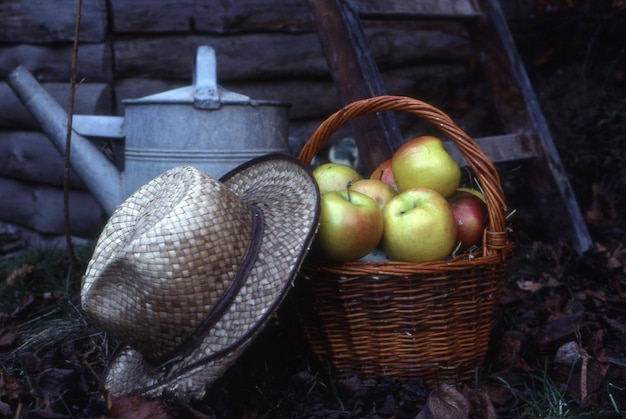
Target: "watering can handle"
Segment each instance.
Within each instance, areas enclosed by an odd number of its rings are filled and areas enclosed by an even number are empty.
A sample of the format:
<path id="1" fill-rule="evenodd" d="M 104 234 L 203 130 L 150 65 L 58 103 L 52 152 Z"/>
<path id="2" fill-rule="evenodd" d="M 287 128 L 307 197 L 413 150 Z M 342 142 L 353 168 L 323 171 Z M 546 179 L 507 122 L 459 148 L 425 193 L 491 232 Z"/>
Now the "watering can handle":
<path id="1" fill-rule="evenodd" d="M 218 109 L 221 105 L 216 76 L 216 55 L 214 49 L 208 46 L 200 46 L 197 51 L 193 72 L 195 89 L 194 94 L 194 107 L 201 109 Z"/>

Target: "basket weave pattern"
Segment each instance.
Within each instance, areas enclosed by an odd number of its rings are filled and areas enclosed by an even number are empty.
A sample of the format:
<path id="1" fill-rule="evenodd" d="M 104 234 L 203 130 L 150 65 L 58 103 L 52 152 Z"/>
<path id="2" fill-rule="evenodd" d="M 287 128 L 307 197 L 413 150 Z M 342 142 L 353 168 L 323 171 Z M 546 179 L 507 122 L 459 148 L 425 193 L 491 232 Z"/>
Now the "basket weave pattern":
<path id="1" fill-rule="evenodd" d="M 492 163 L 475 142 L 443 112 L 424 102 L 409 97 L 382 96 L 351 103 L 325 120 L 312 135 L 298 158 L 308 165 L 335 131 L 351 120 L 365 114 L 386 111 L 407 112 L 434 125 L 461 150 L 485 195 L 489 214 L 489 224 L 483 236 L 483 245 L 477 254 L 461 254 L 452 259 L 417 264 L 406 262 L 352 262 L 336 264 L 310 259 L 302 266 L 296 294 L 298 308 L 310 346 L 320 361 L 331 364 L 339 375 L 359 374 L 367 376 L 384 375 L 405 378 L 424 378 L 429 384 L 469 380 L 482 366 L 498 309 L 500 296 L 512 246 L 506 233 L 505 202 L 498 173 Z"/>

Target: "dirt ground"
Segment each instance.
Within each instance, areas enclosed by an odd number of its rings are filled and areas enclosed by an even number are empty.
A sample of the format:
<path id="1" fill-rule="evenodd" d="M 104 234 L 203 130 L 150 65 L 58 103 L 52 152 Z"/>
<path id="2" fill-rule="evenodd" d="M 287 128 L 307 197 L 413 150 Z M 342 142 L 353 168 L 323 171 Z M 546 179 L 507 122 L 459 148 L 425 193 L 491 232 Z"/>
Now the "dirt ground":
<path id="1" fill-rule="evenodd" d="M 512 29 L 597 248 L 581 256 L 569 248 L 556 248 L 519 232 L 514 233 L 516 247 L 484 370 L 472 381 L 457 387 L 473 418 L 541 418 L 626 417 L 626 249 L 626 216 L 626 6 L 621 2 L 549 2 L 534 19 L 512 23 Z M 78 313 L 77 281 L 64 289 L 49 272 L 66 272 L 69 258 L 47 250 L 42 254 L 2 262 L 2 289 L 0 309 L 0 415 L 7 417 L 75 418 L 86 417 L 307 418 L 415 418 L 423 409 L 432 390 L 420 380 L 379 378 L 339 377 L 315 361 L 291 305 L 287 303 L 254 343 L 222 378 L 212 385 L 204 398 L 187 403 L 169 399 L 107 399 L 97 381 L 112 343 L 89 327 Z M 79 249 L 77 272 L 89 258 L 89 249 Z"/>

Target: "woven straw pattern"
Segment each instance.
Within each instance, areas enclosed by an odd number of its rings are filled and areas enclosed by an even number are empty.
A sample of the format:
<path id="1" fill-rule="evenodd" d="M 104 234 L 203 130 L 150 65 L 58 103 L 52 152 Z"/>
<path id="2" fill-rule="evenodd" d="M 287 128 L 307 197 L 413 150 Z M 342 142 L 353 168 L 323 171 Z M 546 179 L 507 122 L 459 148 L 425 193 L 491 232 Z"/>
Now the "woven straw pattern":
<path id="1" fill-rule="evenodd" d="M 97 314 L 96 321 L 116 339 L 123 341 L 140 352 L 148 359 L 161 357 L 175 350 L 200 324 L 226 292 L 242 262 L 250 242 L 251 210 L 236 195 L 219 182 L 190 167 L 178 167 L 142 187 L 113 214 L 104 231 L 108 239 L 100 242 L 95 251 L 100 257 L 91 260 L 87 270 L 83 296 L 85 310 Z M 210 278 L 211 286 L 205 286 Z"/>
<path id="2" fill-rule="evenodd" d="M 156 205 L 144 195 L 130 198 L 130 205 L 136 198 L 146 212 L 154 212 L 155 222 L 148 225 L 140 236 L 152 241 L 132 255 L 125 251 L 126 244 L 114 213 L 110 228 L 101 235 L 92 264 L 97 268 L 89 267 L 83 288 L 83 307 L 108 331 L 115 331 L 126 344 L 111 361 L 105 381 L 106 388 L 114 395 L 136 392 L 158 395 L 165 391 L 184 399 L 202 396 L 206 385 L 221 376 L 261 329 L 284 298 L 310 244 L 317 223 L 319 195 L 310 171 L 296 160 L 282 156 L 269 156 L 251 162 L 226 175 L 220 183 L 194 169 L 173 169 L 145 186 L 167 202 Z M 163 352 L 158 346 L 169 339 L 178 341 L 182 331 L 191 329 L 214 296 L 221 295 L 226 284 L 224 279 L 236 271 L 240 252 L 248 247 L 250 216 L 248 205 L 255 205 L 262 210 L 264 223 L 261 247 L 249 275 L 226 311 L 206 333 L 190 354 L 159 367 L 150 363 L 147 354 Z M 133 306 L 156 297 L 150 294 L 167 295 L 167 303 L 160 307 L 161 316 L 148 319 L 150 331 L 137 329 L 131 324 L 140 313 L 149 313 Z M 180 234 L 192 234 L 186 249 L 163 237 Z M 144 284 L 152 280 L 150 266 L 153 259 L 158 261 L 161 274 L 154 287 Z M 123 278 L 131 269 L 119 267 L 137 263 L 143 262 L 135 277 Z M 161 217 L 172 204 L 170 200 L 175 201 L 174 208 L 180 208 L 173 217 Z M 110 303 L 102 305 L 102 301 L 117 301 L 126 308 L 112 312 Z M 176 191 L 181 183 L 185 186 L 182 201 Z M 173 289 L 164 284 L 174 280 L 179 287 Z M 124 203 L 119 210 L 123 214 L 128 203 Z M 165 254 L 170 258 L 165 261 L 160 258 Z M 119 287 L 123 281 L 130 288 Z M 129 224 L 127 230 L 136 231 Z M 194 291 L 195 299 L 189 296 Z"/>
<path id="3" fill-rule="evenodd" d="M 360 115 L 384 111 L 403 111 L 428 121 L 459 147 L 484 192 L 489 212 L 489 224 L 484 234 L 482 250 L 477 254 L 462 254 L 453 259 L 416 264 L 407 262 L 352 262 L 337 264 L 311 259 L 305 263 L 297 289 L 298 307 L 312 350 L 323 363 L 329 362 L 341 374 L 385 375 L 406 378 L 422 378 L 431 384 L 470 379 L 482 365 L 498 309 L 499 299 L 512 247 L 505 229 L 505 202 L 497 170 L 476 143 L 443 112 L 421 101 L 409 97 L 383 96 L 352 103 L 329 117 L 313 134 L 298 157 L 307 165 L 338 128 Z"/>

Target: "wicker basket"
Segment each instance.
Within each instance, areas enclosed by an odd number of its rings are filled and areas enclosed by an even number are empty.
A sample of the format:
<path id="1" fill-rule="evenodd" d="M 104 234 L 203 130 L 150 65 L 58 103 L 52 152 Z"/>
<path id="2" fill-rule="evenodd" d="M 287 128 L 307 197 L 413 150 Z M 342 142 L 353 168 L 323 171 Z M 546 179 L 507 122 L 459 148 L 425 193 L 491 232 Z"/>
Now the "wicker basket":
<path id="1" fill-rule="evenodd" d="M 305 262 L 294 294 L 309 344 L 319 360 L 330 364 L 340 376 L 355 374 L 367 376 L 384 375 L 406 379 L 423 378 L 429 384 L 469 380 L 482 366 L 499 305 L 499 300 L 512 247 L 505 228 L 505 203 L 497 171 L 475 142 L 441 111 L 421 101 L 407 97 L 381 96 L 352 103 L 327 118 L 312 135 L 299 156 L 300 160 L 308 164 L 337 129 L 358 116 L 383 111 L 403 111 L 425 120 L 436 127 L 459 147 L 483 190 L 488 204 L 489 224 L 484 234 L 482 247 L 477 254 L 466 253 L 449 260 L 417 264 L 404 262 L 354 262 L 335 264 L 311 258 Z"/>

